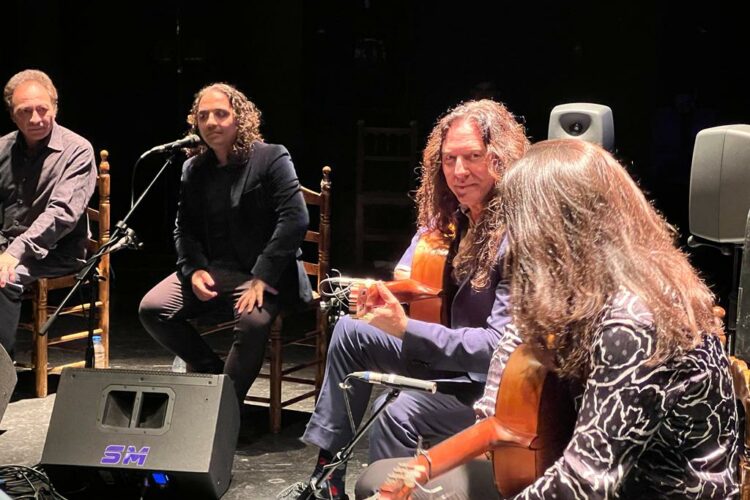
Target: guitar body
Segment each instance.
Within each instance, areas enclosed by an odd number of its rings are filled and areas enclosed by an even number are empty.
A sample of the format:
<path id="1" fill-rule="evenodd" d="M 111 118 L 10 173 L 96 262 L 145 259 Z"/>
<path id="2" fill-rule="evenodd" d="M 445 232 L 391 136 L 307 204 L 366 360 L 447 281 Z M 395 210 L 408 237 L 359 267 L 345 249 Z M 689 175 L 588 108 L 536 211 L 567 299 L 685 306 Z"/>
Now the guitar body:
<path id="1" fill-rule="evenodd" d="M 401 304 L 408 304 L 408 316 L 413 319 L 434 323 L 442 324 L 445 300 L 443 293 L 443 282 L 449 245 L 449 241 L 441 235 L 434 233 L 424 233 L 418 241 L 412 259 L 411 273 L 409 279 L 400 279 L 383 283 Z M 356 317 L 360 317 L 362 313 L 361 308 L 367 295 L 377 287 L 371 280 L 365 280 L 361 283 L 353 283 L 350 290 L 349 301 L 349 312 Z M 385 303 L 380 299 L 374 299 L 368 298 L 370 307 L 376 307 Z"/>
<path id="2" fill-rule="evenodd" d="M 541 363 L 529 346 L 523 344 L 517 348 L 511 356 L 504 372 L 496 401 L 495 417 L 502 426 L 524 434 L 532 434 L 536 436 L 527 449 L 507 443 L 499 443 L 491 452 L 496 486 L 505 498 L 513 496 L 535 481 L 560 457 L 571 438 L 575 423 L 576 413 L 568 388 L 554 373 Z"/>
<path id="3" fill-rule="evenodd" d="M 449 248 L 449 242 L 443 235 L 433 232 L 422 234 L 417 244 L 412 260 L 411 279 L 431 288 L 442 290 L 447 257 Z M 440 296 L 417 301 L 410 304 L 409 311 L 410 318 L 416 319 L 432 323 L 441 323 L 443 316 L 444 299 Z"/>

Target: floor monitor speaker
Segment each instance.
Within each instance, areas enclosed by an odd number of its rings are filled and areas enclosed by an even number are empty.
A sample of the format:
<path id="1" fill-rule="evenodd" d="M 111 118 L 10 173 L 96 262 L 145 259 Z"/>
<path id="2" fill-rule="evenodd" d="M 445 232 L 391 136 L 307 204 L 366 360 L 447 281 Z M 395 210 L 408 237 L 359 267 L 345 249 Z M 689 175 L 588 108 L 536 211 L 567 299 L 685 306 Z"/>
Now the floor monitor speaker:
<path id="1" fill-rule="evenodd" d="M 143 491 L 148 488 L 158 489 L 177 498 L 218 498 L 228 489 L 239 430 L 239 409 L 232 382 L 226 375 L 182 374 L 165 372 L 89 369 L 67 369 L 62 372 L 41 461 L 55 488 L 63 494 L 88 489 L 87 496 L 91 498 L 106 492 Z"/>

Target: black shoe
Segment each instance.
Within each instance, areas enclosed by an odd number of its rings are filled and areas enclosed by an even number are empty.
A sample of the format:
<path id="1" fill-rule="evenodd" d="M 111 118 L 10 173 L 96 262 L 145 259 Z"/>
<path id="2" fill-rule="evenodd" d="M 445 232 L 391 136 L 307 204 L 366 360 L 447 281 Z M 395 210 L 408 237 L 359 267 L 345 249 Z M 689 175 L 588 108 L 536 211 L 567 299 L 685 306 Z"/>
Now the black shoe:
<path id="1" fill-rule="evenodd" d="M 339 492 L 330 490 L 328 481 L 324 481 L 319 489 L 317 489 L 314 493 L 310 482 L 304 482 L 300 481 L 291 485 L 280 492 L 275 498 L 286 500 L 349 500 L 349 497 L 343 491 Z"/>
<path id="2" fill-rule="evenodd" d="M 312 490 L 309 483 L 300 481 L 292 484 L 277 494 L 275 498 L 285 500 L 305 500 L 312 497 Z"/>

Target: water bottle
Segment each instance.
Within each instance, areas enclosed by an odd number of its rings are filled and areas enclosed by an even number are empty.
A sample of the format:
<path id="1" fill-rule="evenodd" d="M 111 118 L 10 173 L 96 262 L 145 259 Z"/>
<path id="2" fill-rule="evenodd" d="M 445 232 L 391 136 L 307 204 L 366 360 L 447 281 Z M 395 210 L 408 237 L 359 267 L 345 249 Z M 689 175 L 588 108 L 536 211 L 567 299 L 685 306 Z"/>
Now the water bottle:
<path id="1" fill-rule="evenodd" d="M 101 335 L 94 335 L 92 341 L 93 339 L 94 353 L 94 368 L 106 368 L 105 351 L 104 346 L 102 342 Z"/>

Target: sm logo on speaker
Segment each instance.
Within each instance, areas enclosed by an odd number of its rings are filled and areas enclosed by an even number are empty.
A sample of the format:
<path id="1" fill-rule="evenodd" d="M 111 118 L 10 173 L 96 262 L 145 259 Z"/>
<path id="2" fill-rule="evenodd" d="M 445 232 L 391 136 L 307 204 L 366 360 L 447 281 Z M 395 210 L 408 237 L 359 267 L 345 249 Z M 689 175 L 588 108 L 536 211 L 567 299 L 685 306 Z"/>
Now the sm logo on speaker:
<path id="1" fill-rule="evenodd" d="M 145 446 L 136 452 L 135 446 L 113 445 L 109 445 L 104 449 L 104 454 L 100 461 L 101 465 L 114 465 L 118 464 L 127 465 L 134 465 L 140 467 L 144 467 L 151 447 Z"/>

